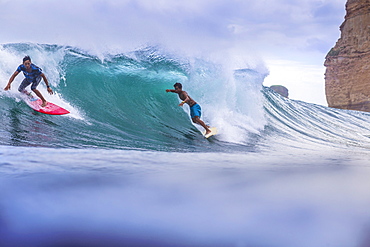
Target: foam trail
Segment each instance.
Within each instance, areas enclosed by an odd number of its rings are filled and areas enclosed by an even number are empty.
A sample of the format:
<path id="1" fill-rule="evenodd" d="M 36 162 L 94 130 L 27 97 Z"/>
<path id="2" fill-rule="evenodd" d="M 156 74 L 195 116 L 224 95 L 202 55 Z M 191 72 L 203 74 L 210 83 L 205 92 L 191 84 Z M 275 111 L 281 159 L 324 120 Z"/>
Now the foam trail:
<path id="1" fill-rule="evenodd" d="M 65 100 L 63 98 L 61 94 L 57 92 L 53 92 L 55 93 L 46 97 L 47 100 L 56 104 L 63 108 L 67 109 L 71 112 L 68 114 L 64 116 L 69 117 L 79 120 L 85 120 L 84 116 L 83 118 L 83 113 L 77 108 L 72 105 L 72 104 Z"/>

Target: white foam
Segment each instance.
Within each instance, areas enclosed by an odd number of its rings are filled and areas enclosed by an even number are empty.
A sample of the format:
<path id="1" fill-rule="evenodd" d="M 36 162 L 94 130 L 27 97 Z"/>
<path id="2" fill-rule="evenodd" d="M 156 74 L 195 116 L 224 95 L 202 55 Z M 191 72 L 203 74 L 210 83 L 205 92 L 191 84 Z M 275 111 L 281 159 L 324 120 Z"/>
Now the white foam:
<path id="1" fill-rule="evenodd" d="M 217 127 L 219 132 L 217 138 L 223 141 L 242 144 L 248 142 L 250 133 L 257 133 L 264 128 L 266 121 L 263 108 L 263 96 L 261 92 L 262 84 L 265 74 L 252 70 L 247 69 L 234 71 L 227 66 L 219 65 L 201 60 L 196 60 L 193 66 L 194 70 L 189 81 L 183 82 L 183 89 L 188 92 L 191 97 L 201 105 L 202 109 L 202 118 L 208 125 Z M 203 128 L 197 126 L 200 130 Z"/>

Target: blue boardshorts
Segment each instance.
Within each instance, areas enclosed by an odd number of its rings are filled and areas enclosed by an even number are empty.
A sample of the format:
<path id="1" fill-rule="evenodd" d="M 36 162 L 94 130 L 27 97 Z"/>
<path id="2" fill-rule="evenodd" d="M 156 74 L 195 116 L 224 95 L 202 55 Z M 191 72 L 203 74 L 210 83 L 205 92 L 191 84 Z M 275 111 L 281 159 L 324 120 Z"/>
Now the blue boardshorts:
<path id="1" fill-rule="evenodd" d="M 42 76 L 38 76 L 38 78 L 37 76 L 34 82 L 29 82 L 26 78 L 25 78 L 20 85 L 18 89 L 19 92 L 23 92 L 27 86 L 28 86 L 32 83 L 31 87 L 31 91 L 32 90 L 36 89 L 40 82 L 42 78 L 40 77 Z"/>
<path id="2" fill-rule="evenodd" d="M 197 116 L 200 118 L 201 116 L 201 108 L 199 104 L 196 104 L 190 107 L 190 112 L 191 118 L 193 118 Z"/>

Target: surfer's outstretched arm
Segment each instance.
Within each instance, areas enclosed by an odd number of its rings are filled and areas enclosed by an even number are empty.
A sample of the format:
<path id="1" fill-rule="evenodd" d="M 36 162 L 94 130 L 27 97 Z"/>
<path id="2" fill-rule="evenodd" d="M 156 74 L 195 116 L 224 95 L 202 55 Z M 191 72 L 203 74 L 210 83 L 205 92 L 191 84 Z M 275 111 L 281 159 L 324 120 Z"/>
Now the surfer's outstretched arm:
<path id="1" fill-rule="evenodd" d="M 170 89 L 166 89 L 166 93 L 167 92 L 177 93 L 182 101 L 179 105 L 179 106 L 183 106 L 186 102 L 187 104 L 189 99 L 190 101 L 190 99 L 188 95 L 185 91 L 183 91 L 180 89 L 174 89 L 176 90 Z"/>
<path id="2" fill-rule="evenodd" d="M 7 85 L 4 89 L 6 91 L 10 89 L 11 87 L 11 83 L 14 81 L 15 77 L 20 73 L 17 71 L 16 70 L 10 78 Z"/>
<path id="3" fill-rule="evenodd" d="M 166 89 L 166 92 L 178 93 L 178 91 L 176 90 L 170 89 Z"/>

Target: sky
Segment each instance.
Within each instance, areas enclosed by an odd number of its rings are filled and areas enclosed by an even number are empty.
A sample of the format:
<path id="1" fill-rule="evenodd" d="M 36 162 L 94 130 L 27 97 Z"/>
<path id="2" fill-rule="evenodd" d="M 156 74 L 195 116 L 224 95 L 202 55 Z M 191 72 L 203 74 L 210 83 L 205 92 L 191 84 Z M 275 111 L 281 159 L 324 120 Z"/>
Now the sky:
<path id="1" fill-rule="evenodd" d="M 175 0 L 37 0 L 30 1 L 18 0 L 0 0 L 0 44 L 26 42 L 75 46 L 97 52 L 116 52 L 131 51 L 143 46 L 159 44 L 171 51 L 189 56 L 202 56 L 218 61 L 222 60 L 234 69 L 264 65 L 269 73 L 264 82 L 265 86 L 280 84 L 289 88 L 289 98 L 327 106 L 324 89 L 324 77 L 325 69 L 323 65 L 327 52 L 333 47 L 340 36 L 339 26 L 344 22 L 346 0 L 189 0 L 185 1 Z"/>

